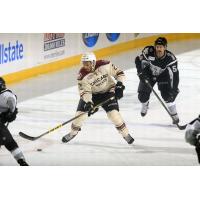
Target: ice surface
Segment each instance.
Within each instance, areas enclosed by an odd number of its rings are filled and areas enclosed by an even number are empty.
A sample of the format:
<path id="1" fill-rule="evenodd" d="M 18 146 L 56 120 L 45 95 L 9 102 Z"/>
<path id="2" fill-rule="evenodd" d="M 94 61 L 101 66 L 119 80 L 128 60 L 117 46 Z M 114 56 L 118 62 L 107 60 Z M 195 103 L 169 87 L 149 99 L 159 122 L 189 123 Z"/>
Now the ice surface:
<path id="1" fill-rule="evenodd" d="M 147 115 L 143 118 L 139 115 L 141 106 L 137 98 L 137 94 L 138 78 L 136 74 L 136 70 L 133 64 L 133 68 L 125 71 L 127 78 L 125 83 L 126 87 L 124 98 L 119 101 L 120 111 L 135 141 L 133 145 L 128 145 L 117 131 L 114 126 L 107 118 L 106 114 L 102 109 L 97 113 L 86 121 L 82 128 L 82 130 L 73 140 L 66 144 L 61 143 L 62 136 L 68 133 L 70 129 L 70 124 L 67 125 L 36 141 L 29 141 L 22 138 L 18 135 L 19 130 L 33 136 L 36 136 L 73 117 L 76 109 L 79 98 L 77 86 L 62 90 L 22 102 L 18 103 L 19 113 L 17 120 L 8 126 L 23 151 L 29 165 L 90 165 L 121 165 L 123 166 L 132 165 L 198 165 L 194 148 L 184 141 L 184 131 L 178 130 L 175 126 L 171 125 L 171 119 L 153 94 L 151 95 L 150 108 Z M 200 111 L 200 50 L 196 50 L 188 53 L 181 54 L 177 57 L 179 61 L 180 81 L 180 93 L 177 98 L 177 109 L 181 120 L 180 124 L 184 124 L 190 121 L 198 115 Z M 1 146 L 0 155 L 0 165 L 17 165 L 15 161 L 7 150 Z M 121 58 L 126 62 L 126 56 L 124 53 Z M 43 150 L 40 152 L 36 151 L 39 148 Z M 156 85 L 155 90 L 158 91 Z"/>

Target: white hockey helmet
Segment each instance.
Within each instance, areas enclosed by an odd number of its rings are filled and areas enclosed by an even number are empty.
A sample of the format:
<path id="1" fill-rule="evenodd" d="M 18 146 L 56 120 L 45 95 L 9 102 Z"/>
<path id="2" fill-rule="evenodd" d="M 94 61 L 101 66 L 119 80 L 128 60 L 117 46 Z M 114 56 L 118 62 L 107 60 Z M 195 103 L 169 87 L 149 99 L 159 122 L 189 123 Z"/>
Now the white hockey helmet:
<path id="1" fill-rule="evenodd" d="M 94 53 L 92 52 L 86 52 L 88 53 L 84 53 L 81 58 L 81 62 L 88 61 L 92 62 L 93 64 L 93 68 L 95 66 L 96 62 L 96 57 Z"/>

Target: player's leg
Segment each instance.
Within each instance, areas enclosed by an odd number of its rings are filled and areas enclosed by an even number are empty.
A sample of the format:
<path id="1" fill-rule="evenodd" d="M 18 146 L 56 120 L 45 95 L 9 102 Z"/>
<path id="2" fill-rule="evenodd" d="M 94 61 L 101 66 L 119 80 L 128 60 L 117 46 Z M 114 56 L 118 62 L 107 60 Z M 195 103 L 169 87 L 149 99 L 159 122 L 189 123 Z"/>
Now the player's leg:
<path id="1" fill-rule="evenodd" d="M 150 95 L 152 91 L 151 90 L 148 86 L 147 84 L 142 81 L 139 82 L 138 91 L 138 98 L 139 100 L 142 104 L 141 112 L 141 116 L 143 116 L 144 117 L 147 113 L 149 107 L 149 103 Z M 149 82 L 153 88 L 154 85 L 156 83 L 154 82 L 150 80 Z"/>
<path id="2" fill-rule="evenodd" d="M 173 124 L 175 124 L 179 123 L 180 119 L 179 121 L 179 118 L 176 107 L 176 102 L 174 101 L 172 102 L 166 102 L 168 109 L 170 112 L 173 118 Z"/>
<path id="3" fill-rule="evenodd" d="M 28 166 L 28 164 L 27 164 L 24 156 L 22 152 L 18 146 L 18 145 L 12 136 L 10 132 L 6 126 L 4 124 L 0 123 L 0 143 L 5 146 L 8 151 L 10 151 L 13 156 L 18 163 L 19 165 L 24 166 Z"/>
<path id="4" fill-rule="evenodd" d="M 66 143 L 68 142 L 76 136 L 81 129 L 82 125 L 84 122 L 88 117 L 88 115 L 86 114 L 84 115 L 83 115 L 74 120 L 71 125 L 71 131 L 62 138 L 62 142 Z M 76 116 L 84 112 L 85 112 L 84 109 L 85 102 L 81 99 L 80 98 L 79 103 L 77 109 L 76 115 L 74 116 Z"/>
<path id="5" fill-rule="evenodd" d="M 168 74 L 163 74 L 162 78 L 158 81 L 158 89 L 160 90 L 162 98 L 163 98 L 167 106 L 169 111 L 174 119 L 173 122 L 175 124 L 179 123 L 179 118 L 176 107 L 176 103 L 175 100 L 178 94 L 178 88 L 174 88 L 173 85 L 173 78 L 172 80 L 169 76 L 168 78 Z"/>
<path id="6" fill-rule="evenodd" d="M 134 141 L 134 140 L 130 134 L 129 135 L 129 131 L 124 121 L 123 120 L 122 116 L 120 115 L 119 111 L 114 109 L 115 110 L 108 111 L 107 114 L 108 118 L 112 121 L 118 131 L 123 137 L 127 142 L 128 144 L 132 144 Z"/>
<path id="7" fill-rule="evenodd" d="M 123 137 L 127 142 L 128 144 L 132 144 L 134 141 L 134 140 L 131 135 L 130 135 L 127 127 L 126 126 L 125 122 L 124 122 L 122 117 L 119 112 L 119 108 L 118 103 L 116 99 L 114 99 L 110 101 L 101 107 L 106 111 L 108 117 L 112 122 L 115 126 L 118 131 Z M 111 94 L 109 93 L 107 93 L 103 98 L 109 98 L 107 97 Z M 112 93 L 111 95 L 113 95 Z"/>

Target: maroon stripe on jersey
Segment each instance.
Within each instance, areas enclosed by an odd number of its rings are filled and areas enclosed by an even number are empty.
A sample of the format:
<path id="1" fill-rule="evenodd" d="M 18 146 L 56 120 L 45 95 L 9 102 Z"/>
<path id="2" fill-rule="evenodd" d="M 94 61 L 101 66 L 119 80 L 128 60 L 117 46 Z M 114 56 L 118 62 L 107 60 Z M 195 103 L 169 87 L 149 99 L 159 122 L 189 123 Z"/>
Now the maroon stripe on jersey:
<path id="1" fill-rule="evenodd" d="M 121 71 L 117 73 L 117 76 L 122 75 L 124 75 L 124 73 L 125 72 Z"/>
<path id="2" fill-rule="evenodd" d="M 118 126 L 116 126 L 116 129 L 120 131 L 123 131 L 126 126 L 124 122 L 122 125 Z"/>
<path id="3" fill-rule="evenodd" d="M 111 89 L 115 88 L 115 86 L 113 86 L 109 89 Z"/>
<path id="4" fill-rule="evenodd" d="M 96 61 L 95 70 L 100 67 L 104 65 L 106 65 L 110 63 L 110 61 L 102 60 L 98 60 Z"/>
<path id="5" fill-rule="evenodd" d="M 87 94 L 91 94 L 91 92 L 87 91 L 85 91 L 81 93 L 80 94 L 81 97 L 86 94 L 89 93 Z"/>
<path id="6" fill-rule="evenodd" d="M 72 130 L 76 131 L 80 131 L 82 129 L 80 127 L 73 124 L 72 123 L 71 128 Z"/>
<path id="7" fill-rule="evenodd" d="M 81 97 L 86 93 L 84 92 L 80 94 Z"/>
<path id="8" fill-rule="evenodd" d="M 81 68 L 79 72 L 77 80 L 81 80 L 87 75 L 92 72 L 86 70 L 85 68 Z"/>

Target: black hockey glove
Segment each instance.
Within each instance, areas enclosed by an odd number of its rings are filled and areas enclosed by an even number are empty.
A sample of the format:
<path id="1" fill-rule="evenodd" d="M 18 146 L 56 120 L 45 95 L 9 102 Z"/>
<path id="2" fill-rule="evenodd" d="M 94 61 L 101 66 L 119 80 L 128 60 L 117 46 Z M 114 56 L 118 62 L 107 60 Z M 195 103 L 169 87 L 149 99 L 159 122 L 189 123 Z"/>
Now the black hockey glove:
<path id="1" fill-rule="evenodd" d="M 4 124 L 5 123 L 9 122 L 9 123 L 15 120 L 18 113 L 18 109 L 16 107 L 14 112 L 7 111 L 9 112 L 2 113 L 1 120 Z"/>
<path id="2" fill-rule="evenodd" d="M 116 99 L 121 99 L 123 96 L 123 91 L 125 88 L 125 87 L 122 82 L 118 81 L 115 87 L 115 95 Z"/>
<path id="3" fill-rule="evenodd" d="M 84 107 L 84 111 L 87 112 L 88 112 L 88 116 L 90 116 L 99 110 L 97 109 L 99 108 L 94 108 L 94 104 L 92 102 L 89 102 L 85 103 Z"/>
<path id="4" fill-rule="evenodd" d="M 146 82 L 146 80 L 149 81 L 149 79 L 148 75 L 144 74 L 146 73 L 141 72 L 137 74 L 139 75 L 138 76 L 141 81 Z"/>

